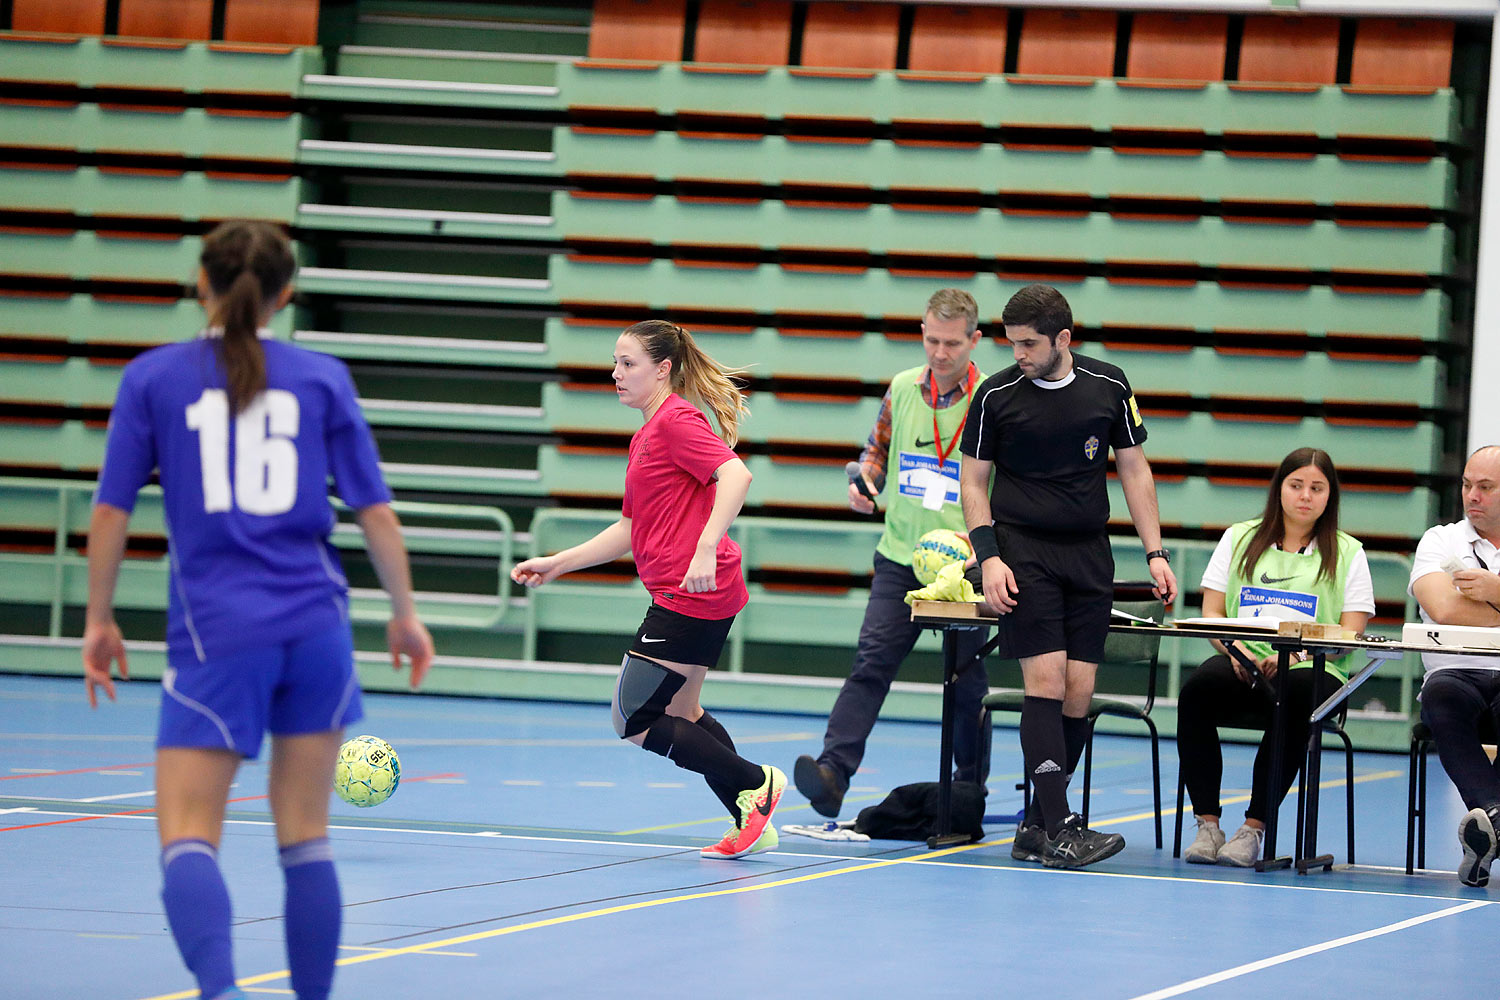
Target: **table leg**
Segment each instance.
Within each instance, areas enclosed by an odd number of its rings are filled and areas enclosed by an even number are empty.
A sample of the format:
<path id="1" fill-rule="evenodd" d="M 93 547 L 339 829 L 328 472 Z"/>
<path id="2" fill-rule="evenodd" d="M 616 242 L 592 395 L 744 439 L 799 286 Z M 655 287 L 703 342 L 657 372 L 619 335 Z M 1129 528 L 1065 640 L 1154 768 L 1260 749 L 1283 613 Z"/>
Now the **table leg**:
<path id="1" fill-rule="evenodd" d="M 940 748 L 939 795 L 934 833 L 927 841 L 927 846 L 932 849 L 971 842 L 972 837 L 965 833 L 952 833 L 951 828 L 953 733 L 955 692 L 957 680 L 957 636 L 954 628 L 943 629 L 943 673 Z"/>
<path id="2" fill-rule="evenodd" d="M 1305 827 L 1300 839 L 1305 847 L 1305 854 L 1300 851 L 1295 867 L 1300 874 L 1306 874 L 1311 870 L 1321 867 L 1325 871 L 1331 871 L 1333 864 L 1333 855 L 1318 855 L 1316 847 L 1318 820 L 1322 748 L 1322 719 L 1317 719 L 1312 724 L 1307 747 L 1307 761 L 1305 773 L 1305 782 L 1307 801 Z M 1314 652 L 1315 666 L 1314 693 L 1321 688 L 1321 679 L 1325 666 L 1325 657 L 1322 653 Z"/>
<path id="3" fill-rule="evenodd" d="M 1271 731 L 1272 751 L 1269 778 L 1271 789 L 1280 788 L 1284 764 L 1281 747 L 1281 735 L 1285 730 L 1288 707 L 1286 700 L 1286 679 L 1290 664 L 1291 648 L 1278 649 L 1277 673 L 1273 685 L 1275 699 Z M 1291 867 L 1292 858 L 1276 855 L 1276 841 L 1279 807 L 1279 803 L 1274 795 L 1267 795 L 1266 832 L 1261 859 L 1256 862 L 1255 869 L 1260 872 Z"/>

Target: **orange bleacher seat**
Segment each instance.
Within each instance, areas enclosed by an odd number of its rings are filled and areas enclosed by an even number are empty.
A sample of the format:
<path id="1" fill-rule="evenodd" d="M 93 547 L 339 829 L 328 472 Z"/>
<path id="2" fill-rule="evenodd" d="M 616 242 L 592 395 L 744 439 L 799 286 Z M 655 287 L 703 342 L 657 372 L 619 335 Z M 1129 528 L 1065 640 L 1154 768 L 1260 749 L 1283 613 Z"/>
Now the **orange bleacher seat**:
<path id="1" fill-rule="evenodd" d="M 614 59 L 662 62 L 676 62 L 682 58 L 685 23 L 685 0 L 595 0 L 589 40 L 588 56 L 592 59 Z"/>
<path id="2" fill-rule="evenodd" d="M 13 0 L 11 28 L 16 31 L 42 32 L 81 35 L 100 35 L 104 31 L 106 0 Z"/>
<path id="3" fill-rule="evenodd" d="M 1423 90 L 1447 87 L 1450 82 L 1455 25 L 1451 20 L 1419 18 L 1366 18 L 1360 20 L 1356 28 L 1350 77 L 1350 86 Z"/>
<path id="4" fill-rule="evenodd" d="M 979 6 L 958 7 L 922 4 L 915 8 L 910 37 L 908 65 L 911 70 L 922 72 L 945 71 L 994 74 L 1003 73 L 1006 54 L 1008 12 L 1002 8 Z"/>
<path id="5" fill-rule="evenodd" d="M 861 3 L 819 2 L 808 5 L 803 35 L 801 66 L 807 67 L 838 68 L 870 70 L 893 70 L 896 65 L 900 8 L 894 3 Z"/>
<path id="6" fill-rule="evenodd" d="M 243 42 L 301 46 L 317 45 L 319 8 L 317 0 L 227 0 L 224 19 L 224 40 L 230 42 Z"/>
<path id="7" fill-rule="evenodd" d="M 791 0 L 703 0 L 698 16 L 693 57 L 696 62 L 768 66 L 787 64 L 790 50 L 792 11 Z"/>
<path id="8" fill-rule="evenodd" d="M 1113 11 L 1045 9 L 1032 8 L 1024 11 L 1018 49 L 1017 72 L 1025 76 L 1109 77 L 1113 76 L 1117 14 Z"/>
<path id="9" fill-rule="evenodd" d="M 171 39 L 206 40 L 211 39 L 213 0 L 120 0 L 118 32 L 121 36 Z"/>
<path id="10" fill-rule="evenodd" d="M 1244 83 L 1328 85 L 1336 82 L 1340 26 L 1338 19 L 1331 17 L 1287 15 L 1248 16 L 1244 22 L 1237 79 Z"/>
<path id="11" fill-rule="evenodd" d="M 1136 13 L 1128 46 L 1126 77 L 1135 80 L 1217 81 L 1222 79 L 1227 46 L 1228 16 L 1223 14 L 1167 13 Z"/>

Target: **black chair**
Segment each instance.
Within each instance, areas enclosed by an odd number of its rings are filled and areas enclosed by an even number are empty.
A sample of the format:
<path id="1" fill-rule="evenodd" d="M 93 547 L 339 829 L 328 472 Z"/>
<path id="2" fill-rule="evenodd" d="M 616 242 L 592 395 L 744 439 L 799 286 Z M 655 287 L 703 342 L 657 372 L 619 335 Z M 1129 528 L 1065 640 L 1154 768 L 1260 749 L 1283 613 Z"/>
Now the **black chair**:
<path id="1" fill-rule="evenodd" d="M 1145 666 L 1147 676 L 1144 703 L 1097 697 L 1092 699 L 1087 713 L 1088 735 L 1083 761 L 1083 787 L 1080 814 L 1087 825 L 1090 805 L 1093 737 L 1096 723 L 1101 716 L 1107 715 L 1138 720 L 1144 723 L 1149 731 L 1151 743 L 1156 846 L 1159 850 L 1163 845 L 1161 814 L 1161 792 L 1158 730 L 1150 715 L 1154 705 L 1158 668 L 1159 636 L 1139 636 L 1110 633 L 1106 641 L 1103 662 L 1113 666 Z M 991 692 L 982 701 L 978 731 L 982 733 L 996 711 L 1020 712 L 1024 701 L 1024 691 L 1006 690 Z M 1116 601 L 1114 607 L 1129 614 L 1161 623 L 1165 605 L 1159 600 L 1144 601 Z M 1022 782 L 1023 800 L 1029 802 L 1029 782 Z"/>
<path id="2" fill-rule="evenodd" d="M 1346 768 L 1345 792 L 1347 825 L 1347 855 L 1349 864 L 1355 863 L 1354 804 L 1354 750 L 1345 729 L 1348 707 L 1346 702 L 1321 723 L 1322 732 L 1337 736 L 1343 745 Z M 1298 766 L 1298 789 L 1296 831 L 1296 853 L 1299 858 L 1302 854 L 1303 815 L 1307 791 L 1304 787 L 1306 757 L 1304 753 Z M 1179 767 L 1176 801 L 1176 815 L 1173 856 L 1178 859 L 1181 855 L 1185 794 L 1185 784 Z M 1265 733 L 1267 726 L 1259 717 L 1248 713 L 1221 724 L 1219 728 L 1241 729 Z"/>
<path id="3" fill-rule="evenodd" d="M 1406 850 L 1406 874 L 1413 874 L 1416 868 L 1425 868 L 1425 849 L 1427 786 L 1427 760 L 1429 751 L 1436 746 L 1431 729 L 1420 720 L 1412 725 L 1409 759 L 1408 808 Z M 1480 743 L 1493 745 L 1500 741 L 1491 718 L 1482 715 L 1479 721 Z"/>

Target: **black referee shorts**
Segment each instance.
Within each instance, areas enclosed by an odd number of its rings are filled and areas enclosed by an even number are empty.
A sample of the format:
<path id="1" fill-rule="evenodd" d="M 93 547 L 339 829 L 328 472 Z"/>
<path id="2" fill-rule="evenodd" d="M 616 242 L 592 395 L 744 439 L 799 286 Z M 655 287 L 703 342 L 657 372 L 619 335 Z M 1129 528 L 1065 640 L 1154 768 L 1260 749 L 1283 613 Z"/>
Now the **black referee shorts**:
<path id="1" fill-rule="evenodd" d="M 1006 637 L 1000 648 L 1016 659 L 1062 650 L 1070 660 L 1099 663 L 1103 657 L 1113 599 L 1114 564 L 1108 535 L 1065 538 L 1041 537 L 1022 528 L 997 526 L 1002 558 L 1012 570 L 1019 590 L 1016 608 L 1000 619 L 1000 630 Z"/>

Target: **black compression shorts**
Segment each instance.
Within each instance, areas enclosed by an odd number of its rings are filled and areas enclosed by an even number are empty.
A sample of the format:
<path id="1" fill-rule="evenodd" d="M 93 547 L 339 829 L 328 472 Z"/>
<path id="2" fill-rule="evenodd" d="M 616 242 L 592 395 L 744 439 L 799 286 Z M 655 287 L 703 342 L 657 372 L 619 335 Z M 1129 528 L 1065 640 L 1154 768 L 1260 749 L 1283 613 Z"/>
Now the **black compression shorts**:
<path id="1" fill-rule="evenodd" d="M 717 665 L 735 616 L 716 620 L 694 618 L 652 603 L 630 647 L 631 652 L 649 659 L 704 666 L 712 668 Z"/>

